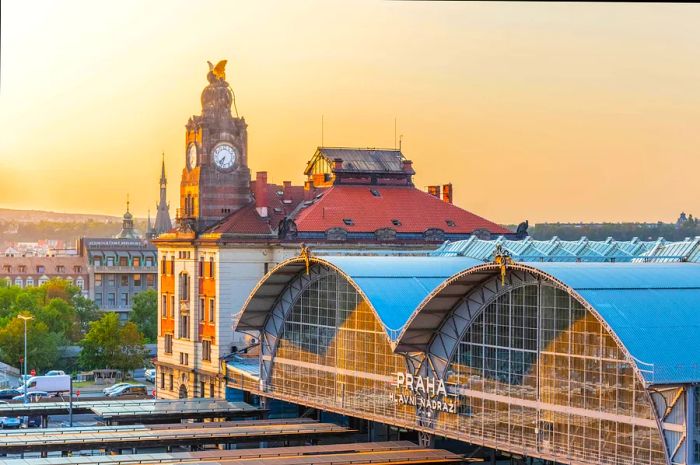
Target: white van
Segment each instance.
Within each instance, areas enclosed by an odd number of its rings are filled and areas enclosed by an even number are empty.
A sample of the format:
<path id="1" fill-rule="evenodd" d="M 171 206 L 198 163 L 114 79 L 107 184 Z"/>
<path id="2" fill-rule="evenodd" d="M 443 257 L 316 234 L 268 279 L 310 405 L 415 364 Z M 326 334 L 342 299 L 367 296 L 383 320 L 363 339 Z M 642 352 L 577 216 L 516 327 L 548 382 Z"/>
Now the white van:
<path id="1" fill-rule="evenodd" d="M 70 392 L 70 375 L 58 375 L 54 376 L 35 376 L 28 379 L 25 385 L 21 386 L 17 389 L 22 395 L 26 385 L 27 392 L 30 393 L 34 391 L 44 391 L 51 395 L 57 395 Z"/>

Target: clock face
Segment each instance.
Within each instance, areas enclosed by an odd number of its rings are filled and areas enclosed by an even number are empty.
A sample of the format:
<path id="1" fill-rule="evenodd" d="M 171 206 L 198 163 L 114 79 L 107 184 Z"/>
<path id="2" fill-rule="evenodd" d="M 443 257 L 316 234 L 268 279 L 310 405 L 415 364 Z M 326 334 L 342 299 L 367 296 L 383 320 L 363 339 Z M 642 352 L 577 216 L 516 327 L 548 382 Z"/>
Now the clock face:
<path id="1" fill-rule="evenodd" d="M 212 153 L 212 157 L 216 167 L 222 170 L 230 170 L 234 165 L 236 161 L 237 153 L 235 148 L 231 145 L 226 143 L 222 143 L 215 147 Z"/>
<path id="2" fill-rule="evenodd" d="M 189 146 L 187 154 L 187 160 L 189 168 L 190 169 L 192 169 L 197 166 L 197 150 L 196 143 L 195 145 L 194 143 Z"/>

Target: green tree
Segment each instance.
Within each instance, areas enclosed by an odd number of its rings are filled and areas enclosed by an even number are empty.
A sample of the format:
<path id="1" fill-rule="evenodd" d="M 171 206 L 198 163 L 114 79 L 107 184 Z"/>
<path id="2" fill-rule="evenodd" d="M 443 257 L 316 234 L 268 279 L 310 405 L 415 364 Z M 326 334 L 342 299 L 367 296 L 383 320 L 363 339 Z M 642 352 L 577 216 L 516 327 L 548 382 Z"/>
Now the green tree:
<path id="1" fill-rule="evenodd" d="M 157 292 L 152 289 L 138 293 L 134 296 L 132 309 L 129 315 L 129 320 L 134 323 L 143 334 L 147 343 L 155 343 L 157 336 Z"/>
<path id="2" fill-rule="evenodd" d="M 51 332 L 57 333 L 63 335 L 67 341 L 76 342 L 80 337 L 78 319 L 75 309 L 71 304 L 60 298 L 53 298 L 45 305 L 37 309 L 34 314 L 38 321 L 44 322 Z"/>
<path id="3" fill-rule="evenodd" d="M 90 322 L 98 320 L 100 317 L 100 312 L 98 307 L 95 302 L 85 297 L 79 293 L 73 297 L 72 302 L 75 309 L 78 320 L 79 330 L 81 337 L 85 335 L 89 329 Z"/>
<path id="4" fill-rule="evenodd" d="M 42 372 L 54 368 L 60 356 L 60 347 L 63 339 L 60 334 L 50 332 L 46 324 L 34 319 L 27 321 L 27 342 L 28 368 Z M 19 359 L 24 356 L 24 321 L 18 318 L 13 318 L 0 331 L 0 360 L 12 366 L 19 366 Z"/>
<path id="5" fill-rule="evenodd" d="M 84 369 L 112 368 L 124 371 L 134 369 L 143 365 L 148 355 L 144 345 L 144 338 L 134 323 L 128 322 L 121 326 L 117 313 L 107 313 L 100 319 L 91 323 L 89 331 L 80 343 L 82 350 L 79 357 L 79 363 Z"/>

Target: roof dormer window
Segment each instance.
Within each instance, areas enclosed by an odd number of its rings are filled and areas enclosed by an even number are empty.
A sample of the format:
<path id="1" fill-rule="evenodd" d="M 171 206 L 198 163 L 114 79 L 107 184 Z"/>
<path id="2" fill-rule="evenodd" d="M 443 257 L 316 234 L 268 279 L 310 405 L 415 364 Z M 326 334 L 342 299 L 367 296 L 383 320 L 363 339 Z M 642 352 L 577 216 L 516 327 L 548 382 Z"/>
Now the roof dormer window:
<path id="1" fill-rule="evenodd" d="M 447 219 L 446 222 L 447 226 L 451 227 L 455 227 L 456 226 L 454 221 L 450 219 Z"/>
<path id="2" fill-rule="evenodd" d="M 394 226 L 401 226 L 401 221 L 397 219 L 392 219 L 391 221 Z"/>
<path id="3" fill-rule="evenodd" d="M 375 189 L 370 189 L 371 194 L 375 197 L 381 197 L 381 195 L 379 191 Z"/>
<path id="4" fill-rule="evenodd" d="M 350 226 L 354 226 L 354 221 L 350 218 L 344 218 L 343 221 L 345 225 Z"/>

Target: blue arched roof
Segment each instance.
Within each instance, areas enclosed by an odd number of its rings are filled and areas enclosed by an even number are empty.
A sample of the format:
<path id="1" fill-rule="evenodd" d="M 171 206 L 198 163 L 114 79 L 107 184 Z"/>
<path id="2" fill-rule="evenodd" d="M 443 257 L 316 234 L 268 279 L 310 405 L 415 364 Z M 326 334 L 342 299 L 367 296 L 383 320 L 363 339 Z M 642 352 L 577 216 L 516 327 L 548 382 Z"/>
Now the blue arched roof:
<path id="1" fill-rule="evenodd" d="M 658 383 L 700 382 L 700 263 L 540 263 L 515 264 L 520 268 L 543 273 L 556 280 L 582 297 L 604 320 L 632 356 L 648 382 Z M 365 296 L 386 329 L 390 339 L 399 345 L 399 351 L 407 330 L 418 329 L 428 336 L 438 329 L 442 318 L 449 310 L 449 303 L 442 304 L 442 312 L 425 311 L 426 303 L 439 299 L 453 277 L 479 267 L 479 278 L 472 281 L 473 289 L 487 277 L 498 273 L 498 267 L 485 265 L 480 260 L 463 257 L 350 256 L 313 257 L 312 261 L 336 268 L 350 279 Z M 243 309 L 238 324 L 242 329 L 260 329 L 264 321 L 263 316 L 272 309 L 276 294 L 303 269 L 303 261 L 298 258 L 282 263 L 258 285 Z M 467 292 L 463 281 L 459 292 Z"/>
<path id="2" fill-rule="evenodd" d="M 602 317 L 636 361 L 639 368 L 647 381 L 659 384 L 667 383 L 700 382 L 700 265 L 693 263 L 539 263 L 530 265 L 547 273 L 575 291 Z"/>
<path id="3" fill-rule="evenodd" d="M 331 263 L 348 275 L 364 294 L 387 329 L 391 339 L 395 340 L 417 306 L 438 286 L 451 276 L 466 268 L 479 264 L 478 260 L 462 257 L 428 257 L 374 256 L 370 257 L 353 256 L 323 257 L 323 259 Z"/>

